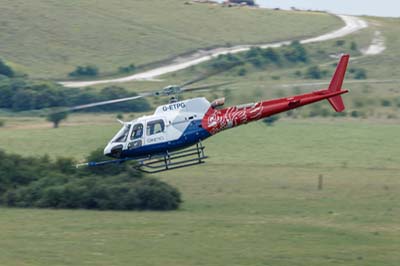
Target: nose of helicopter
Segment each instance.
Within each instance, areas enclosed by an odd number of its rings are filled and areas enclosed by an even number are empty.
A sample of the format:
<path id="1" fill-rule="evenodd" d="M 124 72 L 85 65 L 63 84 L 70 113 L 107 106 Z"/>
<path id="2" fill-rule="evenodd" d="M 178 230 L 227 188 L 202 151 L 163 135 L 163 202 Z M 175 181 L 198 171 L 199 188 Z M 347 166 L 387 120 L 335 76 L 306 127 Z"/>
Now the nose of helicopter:
<path id="1" fill-rule="evenodd" d="M 121 144 L 116 144 L 110 143 L 104 148 L 103 153 L 106 156 L 116 158 L 120 158 L 121 156 L 123 145 Z"/>
<path id="2" fill-rule="evenodd" d="M 110 157 L 111 153 L 111 145 L 109 144 L 104 148 L 103 153 L 104 155 Z"/>

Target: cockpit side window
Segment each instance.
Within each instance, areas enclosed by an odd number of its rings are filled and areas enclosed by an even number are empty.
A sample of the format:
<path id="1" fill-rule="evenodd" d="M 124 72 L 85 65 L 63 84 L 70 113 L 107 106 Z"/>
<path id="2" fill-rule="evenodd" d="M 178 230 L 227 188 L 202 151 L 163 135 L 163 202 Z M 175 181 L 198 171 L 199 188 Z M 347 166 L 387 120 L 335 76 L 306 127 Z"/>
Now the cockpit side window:
<path id="1" fill-rule="evenodd" d="M 149 122 L 147 124 L 146 134 L 147 136 L 163 132 L 165 128 L 165 124 L 163 120 L 161 119 L 159 120 L 157 120 Z"/>
<path id="2" fill-rule="evenodd" d="M 124 126 L 117 135 L 117 138 L 113 141 L 116 142 L 125 142 L 127 139 L 129 132 L 131 126 L 129 125 L 125 126 Z"/>
<path id="3" fill-rule="evenodd" d="M 143 135 L 143 124 L 139 123 L 140 124 L 135 124 L 133 127 L 131 135 L 131 140 L 137 139 L 142 137 Z"/>

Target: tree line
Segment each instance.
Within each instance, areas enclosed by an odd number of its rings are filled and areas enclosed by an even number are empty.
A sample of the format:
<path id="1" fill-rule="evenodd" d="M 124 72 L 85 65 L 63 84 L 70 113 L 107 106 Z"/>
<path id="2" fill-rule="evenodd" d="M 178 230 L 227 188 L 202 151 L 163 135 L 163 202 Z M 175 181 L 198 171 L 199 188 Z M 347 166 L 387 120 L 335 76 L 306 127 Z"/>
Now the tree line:
<path id="1" fill-rule="evenodd" d="M 133 96 L 138 95 L 134 92 L 129 92 L 124 88 L 116 86 L 106 87 L 99 91 L 92 88 L 79 89 L 77 88 L 65 88 L 58 84 L 52 82 L 34 81 L 24 78 L 11 78 L 0 75 L 0 108 L 7 109 L 14 111 L 22 111 L 39 109 L 66 106 L 75 106 L 100 101 Z M 138 99 L 138 100 L 122 103 L 91 108 L 87 111 L 113 111 L 140 112 L 150 110 L 150 105 L 146 99 Z"/>
<path id="2" fill-rule="evenodd" d="M 74 168 L 75 161 L 70 158 L 59 158 L 52 161 L 48 156 L 36 157 L 25 157 L 13 154 L 9 154 L 0 150 L 0 205 L 12 207 L 56 208 L 83 209 L 118 210 L 172 210 L 177 209 L 182 201 L 180 193 L 177 189 L 157 179 L 147 177 L 125 164 L 102 166 L 94 168 L 78 169 Z M 92 152 L 86 160 L 93 161 L 104 160 L 101 149 Z"/>
<path id="3" fill-rule="evenodd" d="M 265 69 L 269 67 L 274 67 L 278 68 L 294 66 L 304 66 L 309 65 L 305 71 L 295 71 L 294 76 L 299 78 L 312 79 L 321 79 L 331 75 L 330 71 L 321 68 L 317 65 L 312 65 L 312 56 L 302 44 L 298 41 L 294 41 L 289 44 L 279 48 L 271 48 L 263 49 L 259 47 L 251 47 L 248 51 L 241 53 L 220 55 L 214 59 L 210 60 L 205 66 L 205 68 L 215 71 L 221 71 L 232 70 L 230 72 L 239 76 L 244 76 L 251 70 L 249 66 L 259 70 Z M 367 79 L 367 73 L 365 69 L 359 68 L 350 68 L 349 73 L 356 79 Z M 350 50 L 354 52 L 357 48 L 357 46 L 353 41 L 351 44 Z M 338 46 L 343 46 L 345 41 L 341 41 Z"/>

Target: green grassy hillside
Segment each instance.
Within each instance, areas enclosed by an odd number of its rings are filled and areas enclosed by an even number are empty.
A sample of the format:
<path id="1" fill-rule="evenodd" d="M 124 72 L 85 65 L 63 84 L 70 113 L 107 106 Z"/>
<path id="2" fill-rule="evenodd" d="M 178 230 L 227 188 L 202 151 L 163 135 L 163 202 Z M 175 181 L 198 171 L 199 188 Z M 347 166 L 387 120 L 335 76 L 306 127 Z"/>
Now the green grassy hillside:
<path id="1" fill-rule="evenodd" d="M 256 123 L 221 133 L 205 142 L 206 151 L 211 158 L 203 165 L 159 174 L 160 178 L 179 188 L 184 196 L 184 203 L 180 211 L 172 212 L 106 212 L 86 211 L 1 209 L 0 229 L 0 261 L 3 266 L 20 265 L 196 265 L 347 265 L 396 266 L 400 258 L 399 252 L 398 209 L 400 182 L 398 176 L 400 161 L 399 125 L 393 124 L 376 124 L 353 121 L 318 122 L 304 121 L 282 121 L 271 127 Z M 2 130 L 0 138 L 7 148 L 20 153 L 39 154 L 47 153 L 83 156 L 82 142 L 87 149 L 102 145 L 114 128 L 99 123 L 97 127 L 70 125 L 59 130 L 19 128 L 12 131 Z M 318 175 L 324 176 L 324 190 L 317 190 Z M 37 143 L 48 143 L 41 149 Z"/>
<path id="2" fill-rule="evenodd" d="M 181 0 L 164 1 L 160 0 L 136 1 L 127 0 L 111 1 L 71 1 L 41 0 L 35 1 L 5 0 L 0 2 L 0 38 L 2 42 L 0 49 L 0 57 L 11 63 L 14 67 L 35 77 L 46 78 L 63 78 L 78 65 L 93 64 L 98 66 L 102 72 L 114 72 L 121 66 L 126 66 L 132 63 L 138 65 L 170 58 L 179 54 L 201 48 L 220 45 L 268 42 L 313 36 L 340 27 L 343 23 L 335 17 L 323 13 L 258 10 L 243 8 L 227 8 L 203 4 L 186 4 Z"/>

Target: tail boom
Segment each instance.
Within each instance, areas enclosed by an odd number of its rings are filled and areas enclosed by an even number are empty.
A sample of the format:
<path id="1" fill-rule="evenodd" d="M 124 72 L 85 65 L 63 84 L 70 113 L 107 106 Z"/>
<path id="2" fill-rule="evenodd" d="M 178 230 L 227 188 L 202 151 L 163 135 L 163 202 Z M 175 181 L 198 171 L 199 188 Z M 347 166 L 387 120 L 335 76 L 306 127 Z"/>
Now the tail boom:
<path id="1" fill-rule="evenodd" d="M 348 90 L 342 90 L 343 81 L 349 59 L 349 55 L 342 56 L 330 83 L 329 87 L 326 89 L 320 90 L 305 94 L 290 97 L 271 100 L 230 107 L 221 110 L 210 108 L 202 119 L 202 128 L 206 129 L 209 133 L 214 134 L 222 130 L 233 127 L 286 111 L 326 99 L 332 106 L 336 112 L 342 112 L 345 108 L 341 95 L 348 92 Z"/>

